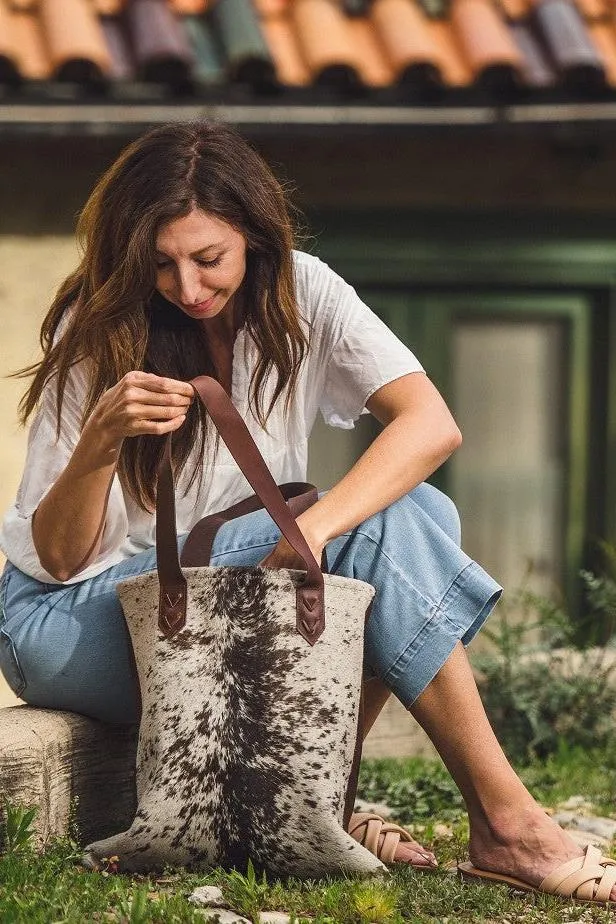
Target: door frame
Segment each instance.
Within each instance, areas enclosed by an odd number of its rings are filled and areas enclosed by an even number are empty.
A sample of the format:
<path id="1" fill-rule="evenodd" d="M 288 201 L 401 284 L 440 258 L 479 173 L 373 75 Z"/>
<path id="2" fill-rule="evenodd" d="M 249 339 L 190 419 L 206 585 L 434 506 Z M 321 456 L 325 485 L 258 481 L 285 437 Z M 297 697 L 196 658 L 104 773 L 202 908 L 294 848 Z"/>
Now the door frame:
<path id="1" fill-rule="evenodd" d="M 569 454 L 575 475 L 586 479 L 579 483 L 570 478 L 569 501 L 572 511 L 584 506 L 577 528 L 572 527 L 567 543 L 567 565 L 579 557 L 573 550 L 584 546 L 591 481 L 601 509 L 592 515 L 601 524 L 599 535 L 616 544 L 616 326 L 616 248 L 611 219 L 594 216 L 555 220 L 552 216 L 417 214 L 395 214 L 378 211 L 312 215 L 310 224 L 317 229 L 318 254 L 355 287 L 392 293 L 411 290 L 418 304 L 423 295 L 444 290 L 453 292 L 506 290 L 513 296 L 551 295 L 584 300 L 594 316 L 600 311 L 607 340 L 605 384 L 600 393 L 593 396 L 593 445 L 597 445 L 601 459 L 589 458 L 588 444 L 575 437 Z M 574 398 L 572 413 L 581 434 L 588 430 L 582 406 L 588 399 L 590 372 L 598 348 L 591 318 L 591 330 L 578 331 L 587 354 L 585 385 L 578 381 L 580 398 Z M 422 344 L 430 340 L 430 322 L 423 316 L 396 322 L 397 333 L 422 331 Z M 577 568 L 566 576 L 571 588 L 577 581 Z M 429 346 L 418 354 L 428 364 Z M 576 370 L 584 367 L 580 358 L 576 357 Z"/>

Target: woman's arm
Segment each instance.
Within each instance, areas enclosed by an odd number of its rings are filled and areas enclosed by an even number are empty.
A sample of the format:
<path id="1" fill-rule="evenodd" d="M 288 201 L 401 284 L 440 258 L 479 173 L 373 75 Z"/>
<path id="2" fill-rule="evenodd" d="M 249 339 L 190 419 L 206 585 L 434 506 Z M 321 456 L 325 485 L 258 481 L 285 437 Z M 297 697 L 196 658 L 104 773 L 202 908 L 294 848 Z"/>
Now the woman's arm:
<path id="1" fill-rule="evenodd" d="M 193 398 L 192 386 L 187 383 L 140 372 L 131 372 L 103 395 L 86 423 L 68 464 L 39 505 L 34 515 L 32 527 L 33 541 L 42 566 L 53 577 L 60 581 L 67 581 L 94 560 L 100 549 L 110 489 L 124 438 L 146 434 L 164 434 L 177 429 L 184 421 L 187 409 Z"/>
<path id="2" fill-rule="evenodd" d="M 442 397 L 424 373 L 414 372 L 401 377 L 377 390 L 366 403 L 368 409 L 385 427 L 350 470 L 329 492 L 296 520 L 318 561 L 324 544 L 346 532 L 409 492 L 437 469 L 461 443 L 461 435 Z M 268 567 L 297 567 L 297 557 L 282 539 L 278 546 L 262 563 Z"/>

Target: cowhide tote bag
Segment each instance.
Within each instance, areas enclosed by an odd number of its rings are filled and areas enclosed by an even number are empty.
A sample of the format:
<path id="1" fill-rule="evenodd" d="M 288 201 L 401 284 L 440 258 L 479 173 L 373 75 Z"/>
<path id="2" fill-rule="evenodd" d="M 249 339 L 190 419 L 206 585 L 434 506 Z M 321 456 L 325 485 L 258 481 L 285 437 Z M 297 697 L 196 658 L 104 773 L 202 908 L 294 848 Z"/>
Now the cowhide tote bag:
<path id="1" fill-rule="evenodd" d="M 340 873 L 371 874 L 385 866 L 346 832 L 354 800 L 360 745 L 360 706 L 365 618 L 375 590 L 359 580 L 322 573 L 238 412 L 216 380 L 202 375 L 191 384 L 262 503 L 305 564 L 305 571 L 243 567 L 180 566 L 176 536 L 174 494 L 169 437 L 159 475 L 157 495 L 157 570 L 122 581 L 117 588 L 131 636 L 142 697 L 136 772 L 138 809 L 129 830 L 87 846 L 83 863 L 98 869 L 104 858 L 119 857 L 119 871 L 149 871 L 167 865 L 246 868 L 248 859 L 274 874 L 313 877 Z M 199 547 L 192 532 L 184 547 Z"/>

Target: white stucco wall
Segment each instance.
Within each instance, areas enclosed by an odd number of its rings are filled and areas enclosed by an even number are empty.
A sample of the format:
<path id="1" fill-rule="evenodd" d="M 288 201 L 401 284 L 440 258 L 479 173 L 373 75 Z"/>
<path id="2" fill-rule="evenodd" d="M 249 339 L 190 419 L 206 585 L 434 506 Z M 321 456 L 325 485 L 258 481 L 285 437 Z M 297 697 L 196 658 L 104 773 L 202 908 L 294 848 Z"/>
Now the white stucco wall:
<path id="1" fill-rule="evenodd" d="M 3 513 L 12 501 L 19 482 L 26 444 L 26 433 L 17 423 L 17 404 L 26 387 L 26 381 L 7 378 L 10 373 L 39 358 L 38 335 L 41 322 L 59 284 L 75 265 L 77 260 L 75 243 L 70 236 L 0 236 L 0 508 Z M 0 705 L 16 701 L 0 676 Z"/>

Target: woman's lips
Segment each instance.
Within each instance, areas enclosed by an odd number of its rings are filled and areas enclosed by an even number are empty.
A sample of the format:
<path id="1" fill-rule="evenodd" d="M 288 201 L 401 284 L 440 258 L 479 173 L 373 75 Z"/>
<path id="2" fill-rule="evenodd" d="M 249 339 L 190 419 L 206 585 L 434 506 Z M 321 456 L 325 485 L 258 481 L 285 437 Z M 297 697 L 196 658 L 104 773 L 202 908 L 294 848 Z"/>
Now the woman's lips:
<path id="1" fill-rule="evenodd" d="M 190 305 L 182 305 L 183 309 L 188 312 L 199 313 L 206 311 L 211 308 L 216 298 L 216 293 L 208 299 L 199 303 Z"/>

